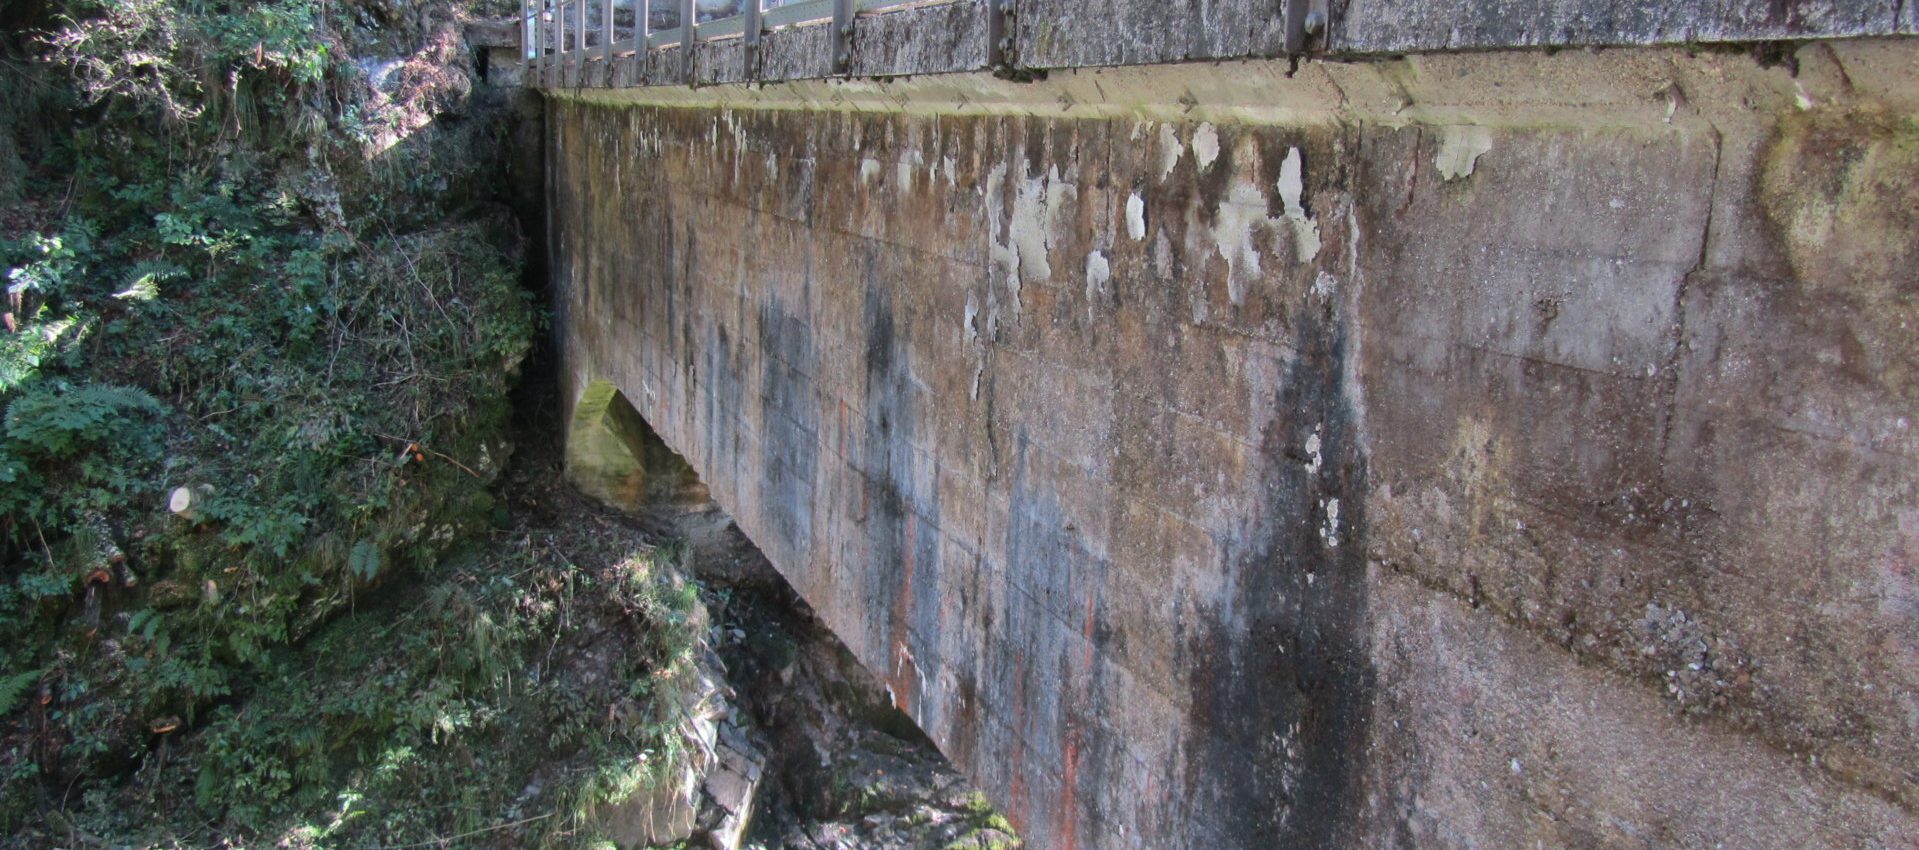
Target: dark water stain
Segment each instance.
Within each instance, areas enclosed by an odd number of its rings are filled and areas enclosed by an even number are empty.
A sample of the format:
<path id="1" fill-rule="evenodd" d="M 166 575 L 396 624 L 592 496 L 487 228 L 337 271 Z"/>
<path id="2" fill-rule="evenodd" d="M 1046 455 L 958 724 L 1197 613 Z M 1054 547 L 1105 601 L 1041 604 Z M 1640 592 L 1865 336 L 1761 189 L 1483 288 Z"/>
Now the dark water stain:
<path id="1" fill-rule="evenodd" d="M 1056 794 L 1045 795 L 1031 783 L 1045 777 L 1026 778 L 1028 794 L 1014 793 L 1015 805 L 1029 805 L 1017 812 L 1022 835 L 1034 845 L 1073 850 L 1079 846 L 1081 823 L 1098 824 L 1105 819 L 1097 804 L 1121 749 L 1097 721 L 1107 716 L 1110 701 L 1098 666 L 1111 632 L 1102 622 L 1110 561 L 1090 551 L 1041 474 L 1033 471 L 1033 458 L 1039 451 L 1023 428 L 1014 435 L 1008 523 L 1005 540 L 1004 609 L 998 630 L 1005 645 L 1018 651 L 993 653 L 987 660 L 986 703 L 1016 707 L 1014 728 L 1032 764 L 1020 767 L 1058 772 Z"/>
<path id="2" fill-rule="evenodd" d="M 1052 123 L 1044 119 L 1030 118 L 1010 119 L 1019 121 L 1017 125 L 1022 137 L 1020 149 L 1024 159 L 1023 176 L 1027 179 L 1037 179 L 1047 174 L 1050 128 Z"/>
<path id="3" fill-rule="evenodd" d="M 720 470 L 736 469 L 738 458 L 738 430 L 734 418 L 744 403 L 745 383 L 731 336 L 724 324 L 714 322 L 708 327 L 707 340 L 703 347 L 704 354 L 700 386 L 703 391 L 705 435 L 704 445 L 710 477 L 723 479 L 726 474 Z"/>
<path id="4" fill-rule="evenodd" d="M 1301 329 L 1301 347 L 1261 441 L 1262 468 L 1253 513 L 1242 530 L 1222 544 L 1230 591 L 1214 610 L 1203 613 L 1189 644 L 1191 704 L 1186 772 L 1190 816 L 1214 835 L 1194 845 L 1226 848 L 1338 846 L 1351 836 L 1362 807 L 1361 780 L 1375 678 L 1365 648 L 1366 598 L 1363 548 L 1365 475 L 1351 403 L 1341 390 L 1344 332 L 1327 320 L 1306 320 Z M 1317 429 L 1320 465 L 1316 473 L 1300 458 Z M 1328 537 L 1329 504 L 1338 499 L 1338 529 Z"/>
<path id="5" fill-rule="evenodd" d="M 783 554 L 803 557 L 809 548 L 813 519 L 813 489 L 818 467 L 819 407 L 813 389 L 818 364 L 810 324 L 790 314 L 777 296 L 768 293 L 760 304 L 757 326 L 761 356 L 760 390 L 763 408 L 761 452 L 762 483 L 762 524 L 776 535 Z"/>
<path id="6" fill-rule="evenodd" d="M 937 617 L 938 533 L 940 510 L 936 488 L 921 492 L 920 460 L 914 449 L 918 397 L 897 327 L 891 287 L 897 284 L 893 275 L 882 273 L 882 249 L 867 247 L 863 262 L 862 322 L 864 333 L 862 396 L 864 400 L 859 466 L 862 476 L 862 526 L 870 548 L 864 586 L 864 610 L 876 613 L 866 618 L 866 647 L 884 652 L 867 656 L 889 658 L 888 669 L 879 672 L 892 685 L 896 701 L 911 713 L 910 701 L 917 692 L 918 670 L 905 667 L 931 647 L 909 647 L 913 616 Z M 929 628 L 922 635 L 937 637 Z"/>
<path id="7" fill-rule="evenodd" d="M 1194 167 L 1193 188 L 1198 197 L 1198 221 L 1207 228 L 1217 227 L 1221 204 L 1226 201 L 1239 168 L 1234 159 L 1239 137 L 1248 130 L 1238 125 L 1223 124 L 1215 127 L 1218 143 L 1218 154 L 1216 159 L 1204 168 L 1200 166 L 1197 151 L 1192 150 L 1181 160 L 1190 159 Z M 1190 136 L 1196 138 L 1198 134 L 1196 124 Z M 1196 146 L 1189 142 L 1189 149 Z"/>
<path id="8" fill-rule="evenodd" d="M 551 301 L 554 315 L 548 339 L 556 352 L 567 349 L 566 333 L 583 333 L 573 321 L 571 304 L 578 299 L 567 291 L 574 280 L 571 265 L 572 251 L 566 250 L 562 240 L 567 219 L 565 201 L 569 200 L 574 179 L 566 165 L 566 158 L 559 156 L 568 127 L 580 120 L 577 111 L 570 107 L 554 105 L 550 108 L 543 147 L 544 169 L 546 176 L 544 201 L 547 211 L 544 230 L 545 263 L 553 291 Z"/>

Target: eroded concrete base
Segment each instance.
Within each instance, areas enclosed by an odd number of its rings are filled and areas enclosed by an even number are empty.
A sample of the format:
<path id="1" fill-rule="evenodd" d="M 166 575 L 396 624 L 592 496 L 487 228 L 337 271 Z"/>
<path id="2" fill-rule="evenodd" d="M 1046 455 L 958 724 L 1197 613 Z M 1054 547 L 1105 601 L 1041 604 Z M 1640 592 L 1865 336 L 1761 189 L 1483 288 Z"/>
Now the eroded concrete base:
<path id="1" fill-rule="evenodd" d="M 1033 847 L 1912 847 L 1919 823 L 1919 382 L 1919 238 L 1919 51 L 1907 40 L 1802 45 L 1788 68 L 1736 53 L 1647 50 L 1430 56 L 1355 65 L 1255 63 L 1063 72 L 1032 86 L 967 75 L 895 81 L 549 93 L 550 241 L 568 381 L 617 385 L 917 722 L 1003 807 Z"/>

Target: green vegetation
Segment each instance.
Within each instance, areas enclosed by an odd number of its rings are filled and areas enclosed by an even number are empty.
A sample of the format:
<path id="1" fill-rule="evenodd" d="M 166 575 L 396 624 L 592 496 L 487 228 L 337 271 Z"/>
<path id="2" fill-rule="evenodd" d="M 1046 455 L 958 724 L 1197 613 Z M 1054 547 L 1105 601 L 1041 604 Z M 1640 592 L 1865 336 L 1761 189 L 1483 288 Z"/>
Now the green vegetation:
<path id="1" fill-rule="evenodd" d="M 256 667 L 245 701 L 215 706 L 177 743 L 164 735 L 118 787 L 101 782 L 73 806 L 50 813 L 54 833 L 111 835 L 137 846 L 251 844 L 302 847 L 383 846 L 466 836 L 465 843 L 488 846 L 578 846 L 590 839 L 594 807 L 649 783 L 681 755 L 675 692 L 686 678 L 700 631 L 695 587 L 661 582 L 655 567 L 677 556 L 612 533 L 598 549 L 562 551 L 545 532 L 524 528 L 485 535 L 436 562 L 437 579 L 401 587 L 391 597 L 336 620 Z"/>
<path id="2" fill-rule="evenodd" d="M 946 845 L 945 850 L 1015 850 L 1021 845 L 1011 824 L 995 810 L 983 794 L 975 791 L 967 798 L 965 810 L 965 825 L 960 835 Z"/>
<path id="3" fill-rule="evenodd" d="M 460 33 L 461 6 L 303 0 L 53 0 L 9 6 L 0 65 L 0 267 L 6 274 L 0 360 L 0 844 L 368 846 L 458 837 L 463 845 L 582 840 L 580 812 L 652 775 L 674 756 L 673 720 L 660 712 L 694 642 L 692 589 L 661 585 L 643 541 L 569 558 L 524 526 L 510 530 L 492 485 L 510 454 L 507 395 L 535 331 L 535 310 L 520 283 L 522 239 L 500 196 L 511 97 L 478 88 Z M 593 631 L 621 636 L 581 674 L 580 645 Z"/>

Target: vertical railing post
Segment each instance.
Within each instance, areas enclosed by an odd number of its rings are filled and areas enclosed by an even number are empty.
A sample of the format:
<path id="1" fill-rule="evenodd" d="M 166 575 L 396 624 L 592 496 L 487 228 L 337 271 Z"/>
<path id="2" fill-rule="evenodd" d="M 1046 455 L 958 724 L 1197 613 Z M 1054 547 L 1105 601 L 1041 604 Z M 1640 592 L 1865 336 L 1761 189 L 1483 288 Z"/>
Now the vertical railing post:
<path id="1" fill-rule="evenodd" d="M 566 42 L 567 30 L 565 20 L 565 0 L 552 0 L 552 7 L 555 26 L 554 30 L 553 53 L 550 62 L 554 67 L 563 67 L 565 62 Z"/>
<path id="2" fill-rule="evenodd" d="M 647 27 L 652 27 L 648 20 L 652 15 L 652 11 L 649 7 L 649 0 L 633 0 L 633 58 L 643 70 L 647 65 Z"/>
<path id="3" fill-rule="evenodd" d="M 1009 65 L 1012 51 L 1011 38 L 1012 29 L 1008 25 L 1007 19 L 1011 16 L 1013 0 L 984 0 L 987 17 L 987 63 L 989 67 L 996 68 Z"/>
<path id="4" fill-rule="evenodd" d="M 587 33 L 591 25 L 588 19 L 587 0 L 576 0 L 578 20 L 575 30 L 575 61 L 583 63 L 587 46 Z"/>
<path id="5" fill-rule="evenodd" d="M 694 81 L 694 69 L 693 52 L 697 42 L 696 33 L 695 14 L 696 10 L 694 0 L 681 0 L 681 43 L 682 77 L 684 83 L 691 86 Z"/>
<path id="6" fill-rule="evenodd" d="M 851 54 L 851 42 L 854 29 L 854 7 L 853 0 L 833 0 L 832 12 L 833 42 L 833 73 L 844 74 L 850 72 Z"/>
<path id="7" fill-rule="evenodd" d="M 762 0 L 744 0 L 745 8 L 743 27 L 744 75 L 747 80 L 757 79 L 759 75 L 759 58 L 763 26 L 762 19 Z"/>
<path id="8" fill-rule="evenodd" d="M 1305 52 L 1310 45 L 1323 50 L 1328 40 L 1327 32 L 1330 22 L 1330 4 L 1325 0 L 1286 0 L 1283 22 L 1283 50 L 1289 56 L 1296 57 Z"/>
<path id="9" fill-rule="evenodd" d="M 602 5 L 601 40 L 601 57 L 610 63 L 613 53 L 614 19 L 613 14 L 614 0 L 600 0 Z"/>

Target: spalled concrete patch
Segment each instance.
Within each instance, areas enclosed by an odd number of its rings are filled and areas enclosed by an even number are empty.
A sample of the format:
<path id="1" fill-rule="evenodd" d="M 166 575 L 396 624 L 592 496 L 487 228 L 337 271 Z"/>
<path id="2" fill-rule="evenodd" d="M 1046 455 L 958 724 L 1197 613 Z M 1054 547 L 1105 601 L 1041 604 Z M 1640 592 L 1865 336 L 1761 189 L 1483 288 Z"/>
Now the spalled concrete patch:
<path id="1" fill-rule="evenodd" d="M 1492 134 L 1482 127 L 1449 127 L 1444 129 L 1441 144 L 1434 163 L 1443 179 L 1452 180 L 1470 176 L 1481 156 L 1492 149 Z"/>
<path id="2" fill-rule="evenodd" d="M 1802 77 L 1737 56 L 1658 51 L 1417 57 L 1378 65 L 1159 69 L 1065 74 L 1027 86 L 976 78 L 580 95 L 550 100 L 552 247 L 569 381 L 604 376 L 624 391 L 915 721 L 1004 807 L 1034 847 L 1457 846 L 1890 846 L 1919 831 L 1918 639 L 1911 626 L 1919 448 L 1915 441 L 1911 114 L 1919 113 L 1919 68 L 1890 61 L 1884 43 L 1808 45 Z"/>

